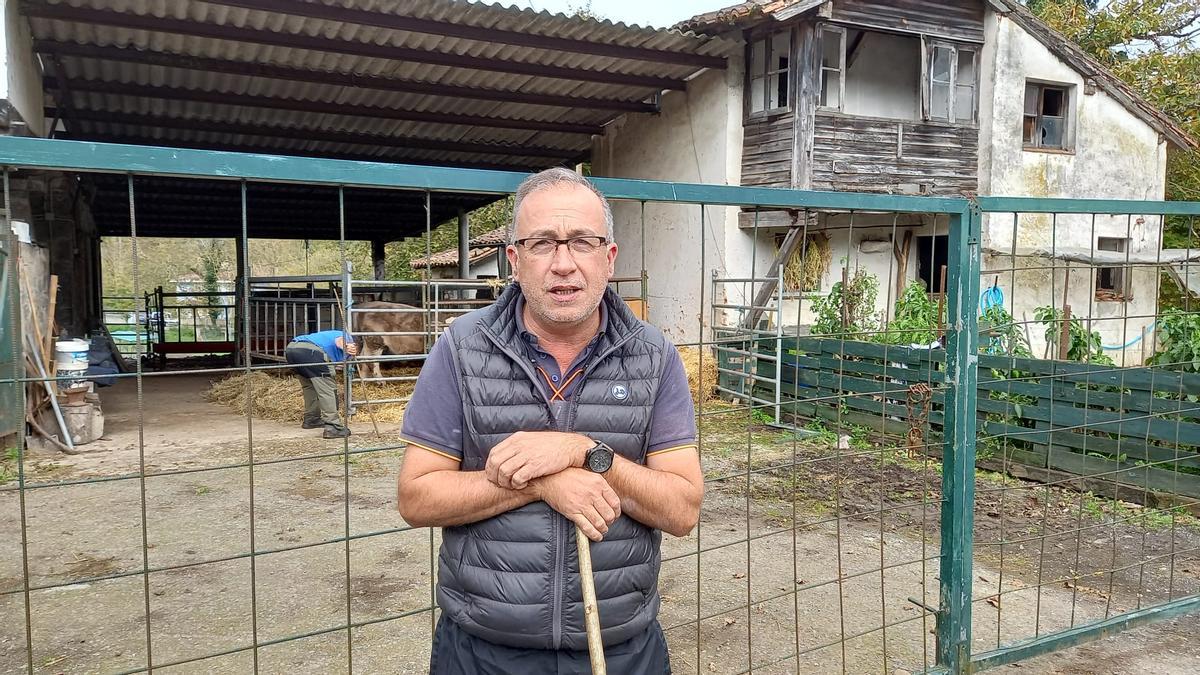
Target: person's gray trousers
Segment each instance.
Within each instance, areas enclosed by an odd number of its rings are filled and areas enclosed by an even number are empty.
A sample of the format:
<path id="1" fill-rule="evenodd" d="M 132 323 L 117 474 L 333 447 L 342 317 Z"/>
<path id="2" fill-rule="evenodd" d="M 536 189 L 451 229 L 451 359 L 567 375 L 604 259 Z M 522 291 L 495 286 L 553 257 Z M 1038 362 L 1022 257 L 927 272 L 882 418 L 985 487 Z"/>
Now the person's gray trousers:
<path id="1" fill-rule="evenodd" d="M 324 351 L 312 343 L 292 341 L 286 348 L 285 357 L 288 363 L 298 366 L 294 369 L 300 380 L 305 407 L 304 418 L 306 422 L 319 421 L 326 425 L 341 427 L 341 421 L 337 410 L 336 381 L 334 377 L 334 368 Z"/>

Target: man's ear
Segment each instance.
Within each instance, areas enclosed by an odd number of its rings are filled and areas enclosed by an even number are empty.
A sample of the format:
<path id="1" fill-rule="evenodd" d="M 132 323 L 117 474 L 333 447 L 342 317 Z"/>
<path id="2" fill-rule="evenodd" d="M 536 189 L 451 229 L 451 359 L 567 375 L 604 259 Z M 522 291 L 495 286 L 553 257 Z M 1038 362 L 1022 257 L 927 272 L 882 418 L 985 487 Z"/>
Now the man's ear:
<path id="1" fill-rule="evenodd" d="M 516 247 L 510 244 L 505 249 L 505 254 L 509 264 L 510 276 L 513 281 L 519 281 L 518 276 L 519 266 L 519 257 Z"/>

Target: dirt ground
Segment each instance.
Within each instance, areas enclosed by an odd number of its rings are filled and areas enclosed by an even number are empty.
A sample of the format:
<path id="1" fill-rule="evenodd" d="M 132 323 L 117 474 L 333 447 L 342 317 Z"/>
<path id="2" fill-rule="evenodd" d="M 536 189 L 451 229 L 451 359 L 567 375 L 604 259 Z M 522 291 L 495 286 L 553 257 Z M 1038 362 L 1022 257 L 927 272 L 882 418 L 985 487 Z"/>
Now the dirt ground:
<path id="1" fill-rule="evenodd" d="M 136 387 L 130 382 L 103 391 L 108 435 L 75 458 L 36 450 L 28 463 L 28 483 L 54 486 L 0 494 L 0 672 L 26 672 L 25 568 L 31 587 L 29 602 L 34 671 L 41 673 L 105 673 L 142 668 L 150 645 L 156 665 L 239 649 L 257 640 L 267 645 L 162 670 L 171 673 L 243 673 L 257 664 L 262 672 L 316 673 L 354 672 L 418 673 L 426 670 L 433 615 L 431 563 L 438 543 L 435 532 L 406 529 L 394 508 L 394 479 L 403 452 L 394 448 L 398 424 L 383 424 L 377 438 L 365 416 L 356 417 L 348 447 L 293 424 L 244 419 L 201 399 L 205 375 L 145 378 L 140 418 L 145 426 L 139 443 Z M 848 449 L 750 423 L 743 412 L 706 417 L 704 466 L 709 485 L 699 530 L 684 538 L 664 537 L 661 622 L 667 630 L 675 673 L 701 673 L 916 673 L 933 662 L 934 620 L 909 598 L 937 604 L 939 467 L 869 444 Z M 978 482 L 973 641 L 977 652 L 1200 590 L 1200 538 L 1190 520 L 1150 518 L 1067 491 L 986 476 Z M 1008 667 L 1030 673 L 1200 673 L 1194 615 Z M 250 434 L 257 467 L 246 469 Z M 80 478 L 111 478 L 90 484 L 69 483 Z M 346 617 L 356 625 L 347 648 Z M 22 548 L 22 512 L 28 541 Z"/>

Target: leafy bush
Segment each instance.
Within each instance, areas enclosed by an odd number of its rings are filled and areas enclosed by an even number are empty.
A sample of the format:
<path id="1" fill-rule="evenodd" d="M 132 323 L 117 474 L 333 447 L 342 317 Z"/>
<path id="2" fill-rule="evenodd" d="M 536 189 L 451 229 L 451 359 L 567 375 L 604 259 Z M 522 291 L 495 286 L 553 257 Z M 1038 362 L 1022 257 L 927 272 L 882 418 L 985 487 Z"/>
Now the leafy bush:
<path id="1" fill-rule="evenodd" d="M 1101 338 L 1098 332 L 1086 330 L 1078 317 L 1072 317 L 1068 325 L 1068 343 L 1067 360 L 1114 365 L 1113 361 L 1103 352 Z M 1045 335 L 1047 343 L 1051 345 L 1056 357 L 1060 352 L 1060 340 L 1062 333 L 1063 314 L 1061 310 L 1047 305 L 1034 309 L 1035 320 L 1046 325 Z"/>
<path id="2" fill-rule="evenodd" d="M 981 336 L 980 345 L 980 351 L 984 353 L 1011 356 L 1030 357 L 1032 353 L 1026 336 L 1010 313 L 1001 306 L 993 305 L 984 310 L 981 316 L 981 321 L 990 324 L 990 335 L 986 339 Z"/>
<path id="3" fill-rule="evenodd" d="M 842 282 L 835 283 L 828 295 L 816 301 L 813 306 L 818 318 L 812 327 L 812 334 L 850 337 L 873 332 L 877 329 L 878 325 L 874 315 L 878 288 L 878 281 L 875 276 L 860 269 L 850 278 L 846 289 Z"/>
<path id="4" fill-rule="evenodd" d="M 1184 312 L 1178 309 L 1168 309 L 1158 321 L 1157 328 L 1157 337 L 1160 350 L 1148 360 L 1148 364 L 1192 372 L 1200 372 L 1200 314 Z"/>
<path id="5" fill-rule="evenodd" d="M 936 340 L 939 321 L 939 309 L 926 292 L 923 282 L 916 279 L 906 287 L 897 301 L 893 320 L 887 325 L 887 331 L 878 335 L 876 341 L 888 344 L 928 344 Z"/>

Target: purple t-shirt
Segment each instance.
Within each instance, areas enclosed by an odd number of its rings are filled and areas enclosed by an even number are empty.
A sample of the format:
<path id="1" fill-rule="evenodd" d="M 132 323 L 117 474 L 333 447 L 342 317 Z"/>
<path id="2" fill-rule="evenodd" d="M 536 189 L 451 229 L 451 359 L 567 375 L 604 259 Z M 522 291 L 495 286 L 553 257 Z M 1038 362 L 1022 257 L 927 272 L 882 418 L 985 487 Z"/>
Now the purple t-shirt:
<path id="1" fill-rule="evenodd" d="M 401 432 L 402 440 L 457 460 L 462 458 L 462 433 L 464 422 L 458 375 L 448 339 L 438 338 L 420 372 L 413 395 L 406 408 Z M 697 436 L 693 403 L 683 363 L 677 351 L 671 349 L 666 362 L 652 412 L 647 455 L 696 445 Z M 539 384 L 555 406 L 565 405 L 581 384 L 582 372 L 591 356 L 599 337 L 593 338 L 564 374 L 553 357 L 538 346 L 537 337 L 527 330 L 522 319 L 524 302 L 522 297 L 514 304 L 522 350 L 540 376 Z M 607 330 L 607 311 L 602 304 L 600 334 Z"/>

